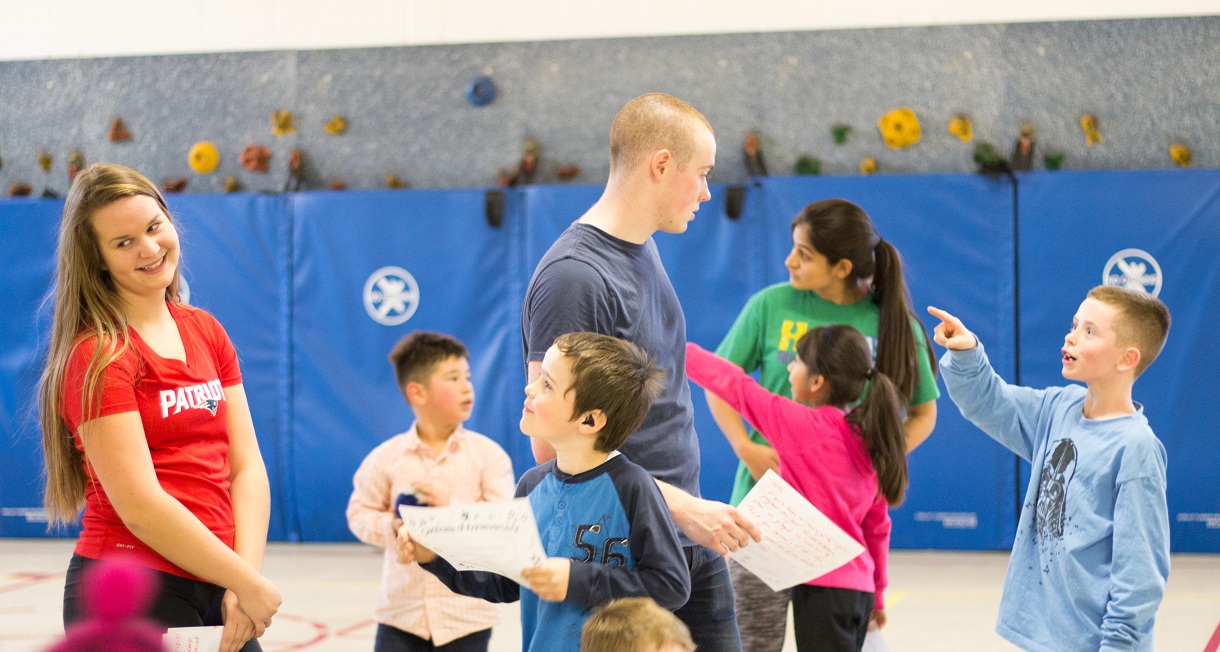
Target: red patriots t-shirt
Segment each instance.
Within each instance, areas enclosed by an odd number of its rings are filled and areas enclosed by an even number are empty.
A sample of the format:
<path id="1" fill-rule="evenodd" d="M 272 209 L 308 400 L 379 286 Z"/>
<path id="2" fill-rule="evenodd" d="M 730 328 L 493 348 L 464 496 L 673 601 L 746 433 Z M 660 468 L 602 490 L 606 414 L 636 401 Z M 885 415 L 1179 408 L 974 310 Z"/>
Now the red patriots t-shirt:
<path id="1" fill-rule="evenodd" d="M 229 436 L 226 423 L 227 409 L 223 388 L 242 383 L 236 352 L 222 326 L 205 310 L 168 304 L 185 348 L 186 362 L 163 358 L 146 345 L 133 329 L 128 329 L 129 346 L 124 353 L 104 370 L 100 411 L 89 418 L 134 411 L 139 413 L 158 480 L 165 491 L 179 501 L 228 547 L 233 547 L 234 528 L 229 489 Z M 144 544 L 128 530 L 106 496 L 90 462 L 85 456 L 86 492 L 83 531 L 74 551 L 84 557 L 98 560 L 119 553 L 135 556 L 150 568 L 192 579 L 199 579 L 180 569 Z M 83 451 L 78 429 L 82 418 L 82 396 L 85 371 L 97 345 L 96 337 L 83 338 L 69 358 L 64 384 L 63 414 L 78 449 Z"/>

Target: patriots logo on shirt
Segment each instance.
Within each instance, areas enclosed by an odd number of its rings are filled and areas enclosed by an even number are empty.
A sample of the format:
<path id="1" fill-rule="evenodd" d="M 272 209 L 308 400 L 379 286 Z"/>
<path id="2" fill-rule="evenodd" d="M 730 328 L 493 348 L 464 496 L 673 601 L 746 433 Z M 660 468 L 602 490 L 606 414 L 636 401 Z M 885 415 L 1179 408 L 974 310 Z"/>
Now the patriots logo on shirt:
<path id="1" fill-rule="evenodd" d="M 215 417 L 218 406 L 218 402 L 216 399 L 208 398 L 203 398 L 190 407 L 194 409 L 198 408 L 207 409 Z"/>
<path id="2" fill-rule="evenodd" d="M 223 388 L 219 379 L 214 379 L 205 383 L 161 390 L 159 394 L 163 418 L 178 414 L 184 410 L 195 409 L 207 409 L 215 418 L 220 402 L 225 399 Z"/>

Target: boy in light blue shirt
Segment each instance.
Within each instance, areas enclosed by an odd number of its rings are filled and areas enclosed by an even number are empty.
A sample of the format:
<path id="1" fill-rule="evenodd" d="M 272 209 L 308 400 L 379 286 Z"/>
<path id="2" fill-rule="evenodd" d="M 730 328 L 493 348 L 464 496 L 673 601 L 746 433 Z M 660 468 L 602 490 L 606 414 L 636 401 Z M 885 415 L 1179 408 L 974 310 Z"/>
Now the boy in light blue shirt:
<path id="1" fill-rule="evenodd" d="M 1142 292 L 1101 285 L 1091 290 L 1077 311 L 1062 348 L 1062 375 L 1083 384 L 1037 390 L 1007 384 L 993 371 L 976 336 L 950 313 L 929 306 L 929 312 L 942 321 L 934 330 L 934 341 L 948 349 L 940 362 L 949 395 L 966 418 L 1033 466 L 1004 585 L 996 632 L 1024 650 L 1055 652 L 1065 650 L 1152 651 L 1153 627 L 1169 571 L 1169 530 L 1166 497 L 1166 451 L 1147 423 L 1142 406 L 1132 400 L 1132 383 L 1160 353 L 1170 326 L 1170 314 L 1163 302 Z"/>

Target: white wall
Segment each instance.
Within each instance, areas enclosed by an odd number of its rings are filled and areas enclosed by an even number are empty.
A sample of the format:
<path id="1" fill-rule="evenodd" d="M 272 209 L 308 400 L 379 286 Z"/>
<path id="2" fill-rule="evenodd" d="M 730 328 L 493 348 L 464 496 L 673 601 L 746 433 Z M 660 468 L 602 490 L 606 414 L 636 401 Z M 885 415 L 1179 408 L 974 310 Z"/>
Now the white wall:
<path id="1" fill-rule="evenodd" d="M 978 0 L 649 0 L 107 0 L 0 0 L 0 60 L 91 57 L 205 52 L 394 46 L 427 44 L 549 40 L 712 33 L 786 31 L 924 25 L 1076 20 L 1220 14 L 1220 0 L 1032 0 L 1013 2 Z"/>

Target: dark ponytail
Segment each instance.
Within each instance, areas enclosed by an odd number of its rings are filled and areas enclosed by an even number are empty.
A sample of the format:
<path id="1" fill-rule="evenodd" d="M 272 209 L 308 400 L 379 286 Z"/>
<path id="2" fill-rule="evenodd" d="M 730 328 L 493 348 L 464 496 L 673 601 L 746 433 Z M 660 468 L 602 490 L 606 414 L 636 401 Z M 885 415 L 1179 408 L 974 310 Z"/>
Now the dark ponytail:
<path id="1" fill-rule="evenodd" d="M 913 318 L 910 296 L 904 277 L 901 259 L 898 250 L 885 240 L 880 240 L 874 250 L 876 269 L 872 283 L 874 298 L 880 308 L 877 344 L 877 367 L 893 380 L 906 404 L 913 395 L 918 378 L 918 356 L 925 355 L 934 363 L 930 365 L 935 377 L 937 367 L 930 340 L 921 322 Z M 913 321 L 924 335 L 924 347 L 919 348 L 912 327 Z"/>
<path id="2" fill-rule="evenodd" d="M 909 402 L 918 380 L 918 356 L 925 355 L 935 360 L 929 339 L 924 331 L 924 349 L 919 348 L 912 328 L 912 321 L 923 331 L 922 324 L 915 319 L 903 274 L 901 258 L 896 248 L 882 239 L 871 220 L 863 209 L 851 202 L 840 199 L 827 199 L 809 204 L 793 219 L 792 228 L 805 225 L 811 247 L 826 257 L 831 266 L 844 258 L 852 263 L 852 276 L 855 281 L 872 279 L 873 299 L 878 305 L 880 314 L 877 338 L 877 368 L 892 380 L 903 399 L 903 404 Z"/>
<path id="3" fill-rule="evenodd" d="M 878 478 L 879 491 L 892 507 L 902 503 L 908 482 L 905 436 L 902 419 L 903 399 L 894 382 L 884 373 L 872 366 L 872 357 L 868 343 L 859 331 L 847 325 L 832 325 L 811 329 L 797 342 L 797 352 L 811 375 L 822 375 L 830 388 L 827 404 L 843 408 L 854 405 L 868 388 L 865 400 L 848 413 L 847 421 L 859 429 Z"/>

